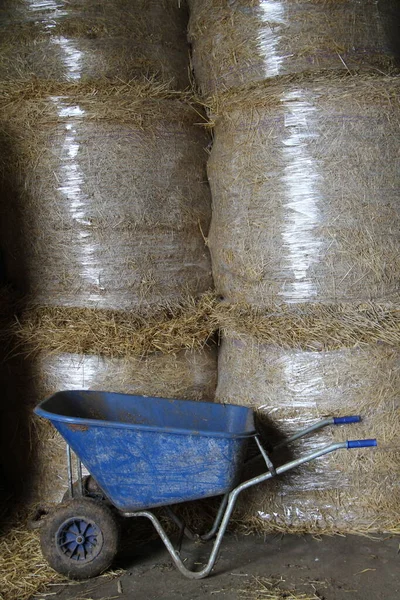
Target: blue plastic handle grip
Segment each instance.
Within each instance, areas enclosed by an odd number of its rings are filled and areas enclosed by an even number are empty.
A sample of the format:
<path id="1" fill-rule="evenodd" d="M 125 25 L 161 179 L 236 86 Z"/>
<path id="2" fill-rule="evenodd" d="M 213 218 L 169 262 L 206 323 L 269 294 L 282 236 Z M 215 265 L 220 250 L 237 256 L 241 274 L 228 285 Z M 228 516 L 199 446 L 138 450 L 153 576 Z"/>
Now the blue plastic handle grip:
<path id="1" fill-rule="evenodd" d="M 334 418 L 334 424 L 336 425 L 353 423 L 357 423 L 361 421 L 361 416 L 345 416 L 343 417 L 338 417 Z"/>
<path id="2" fill-rule="evenodd" d="M 377 446 L 377 440 L 375 439 L 366 439 L 362 440 L 351 440 L 347 441 L 347 448 L 349 449 L 367 447 L 372 447 Z"/>

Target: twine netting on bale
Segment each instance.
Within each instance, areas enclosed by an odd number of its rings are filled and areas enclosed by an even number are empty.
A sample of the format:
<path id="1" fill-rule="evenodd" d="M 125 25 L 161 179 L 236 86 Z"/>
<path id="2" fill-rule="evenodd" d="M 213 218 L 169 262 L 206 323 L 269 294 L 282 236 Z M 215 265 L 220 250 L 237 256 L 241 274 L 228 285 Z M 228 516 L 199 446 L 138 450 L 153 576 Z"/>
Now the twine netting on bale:
<path id="1" fill-rule="evenodd" d="M 196 400 L 213 400 L 216 383 L 216 352 L 208 347 L 202 351 L 187 351 L 172 355 L 154 354 L 146 358 L 112 359 L 89 355 L 65 354 L 46 355 L 42 354 L 35 356 L 32 372 L 35 394 L 35 398 L 27 398 L 31 403 L 31 408 L 39 401 L 58 391 L 64 390 L 83 389 L 129 393 L 150 396 L 173 397 Z M 31 443 L 35 456 L 31 477 L 31 501 L 52 502 L 60 501 L 67 488 L 67 477 L 65 451 L 65 442 L 50 423 L 37 417 L 32 417 L 31 434 Z"/>
<path id="2" fill-rule="evenodd" d="M 186 35 L 187 13 L 175 0 L 166 0 L 162 2 L 143 0 L 132 2 L 125 0 L 112 0 L 107 2 L 57 2 L 51 3 L 35 2 L 11 4 L 3 16 L 0 47 L 0 80 L 6 80 L 33 77 L 57 80 L 97 79 L 107 78 L 127 80 L 138 77 L 156 78 L 169 83 L 172 87 L 182 89 L 188 86 L 189 59 Z"/>
<path id="3" fill-rule="evenodd" d="M 204 95 L 282 75 L 325 69 L 354 70 L 361 68 L 375 68 L 380 72 L 394 69 L 394 53 L 391 47 L 390 25 L 393 25 L 393 19 L 387 11 L 379 11 L 377 0 L 241 0 L 230 2 L 223 0 L 190 0 L 191 11 L 189 29 L 189 38 L 192 44 L 194 71 L 200 88 Z"/>
<path id="4" fill-rule="evenodd" d="M 395 301 L 399 299 L 399 256 L 400 208 L 398 198 L 400 165 L 398 149 L 400 108 L 399 103 L 400 78 L 370 76 L 332 76 L 283 78 L 274 85 L 258 85 L 214 99 L 215 140 L 208 165 L 213 207 L 209 239 L 216 290 L 230 302 L 247 302 L 260 307 L 281 302 Z"/>
<path id="5" fill-rule="evenodd" d="M 205 171 L 207 136 L 198 123 L 202 116 L 184 99 L 178 99 L 163 87 L 150 82 L 146 84 L 114 85 L 69 84 L 59 85 L 34 83 L 29 86 L 5 85 L 0 112 L 1 165 L 3 185 L 1 205 L 3 247 L 9 276 L 21 291 L 29 293 L 35 302 L 45 304 L 122 309 L 151 306 L 177 301 L 189 294 L 195 295 L 210 288 L 212 283 L 210 260 L 204 241 L 210 218 L 210 197 Z"/>
<path id="6" fill-rule="evenodd" d="M 341 450 L 250 490 L 240 503 L 237 519 L 246 528 L 257 531 L 364 532 L 391 531 L 398 529 L 398 515 L 400 502 L 398 429 L 400 425 L 400 410 L 398 396 L 400 381 L 400 353 L 398 347 L 381 344 L 316 352 L 292 348 L 286 349 L 257 341 L 251 336 L 231 330 L 226 332 L 219 355 L 217 397 L 219 402 L 231 402 L 251 406 L 258 411 L 258 417 L 268 441 L 277 441 L 326 416 L 363 415 L 363 423 L 346 427 L 330 427 L 290 446 L 291 450 L 278 452 L 274 459 L 278 464 L 312 451 L 322 445 L 344 440 L 377 437 L 380 446 L 373 451 L 364 450 L 350 451 Z"/>

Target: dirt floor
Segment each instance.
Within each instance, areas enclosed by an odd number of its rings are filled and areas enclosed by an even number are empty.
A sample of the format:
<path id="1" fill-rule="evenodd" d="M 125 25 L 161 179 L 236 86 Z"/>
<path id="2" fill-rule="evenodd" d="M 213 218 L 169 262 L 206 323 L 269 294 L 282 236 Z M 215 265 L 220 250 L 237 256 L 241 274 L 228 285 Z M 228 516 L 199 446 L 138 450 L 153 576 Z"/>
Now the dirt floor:
<path id="1" fill-rule="evenodd" d="M 46 593 L 35 597 L 44 600 L 55 598 L 59 600 L 164 600 L 212 598 L 231 600 L 243 599 L 274 600 L 395 600 L 400 599 L 400 538 L 389 537 L 373 540 L 358 536 L 314 538 L 310 536 L 268 536 L 264 539 L 251 536 L 237 536 L 230 534 L 224 541 L 218 562 L 211 577 L 203 580 L 193 581 L 186 579 L 173 567 L 169 556 L 160 542 L 155 541 L 133 549 L 121 556 L 115 568 L 123 566 L 126 571 L 113 579 L 99 578 L 86 582 L 50 588 Z M 205 558 L 208 545 L 187 542 L 181 554 L 188 557 L 187 564 L 200 563 Z"/>

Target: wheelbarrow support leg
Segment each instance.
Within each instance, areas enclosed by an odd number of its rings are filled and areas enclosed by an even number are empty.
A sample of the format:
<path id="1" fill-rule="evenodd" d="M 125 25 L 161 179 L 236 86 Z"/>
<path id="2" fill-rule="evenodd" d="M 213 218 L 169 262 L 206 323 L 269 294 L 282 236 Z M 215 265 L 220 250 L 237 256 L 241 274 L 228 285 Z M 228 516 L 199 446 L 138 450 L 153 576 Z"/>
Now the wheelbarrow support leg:
<path id="1" fill-rule="evenodd" d="M 66 448 L 67 459 L 68 479 L 68 489 L 70 498 L 74 498 L 73 483 L 72 462 L 72 455 L 70 446 L 67 443 Z"/>
<path id="2" fill-rule="evenodd" d="M 131 513 L 122 513 L 127 517 L 146 517 L 151 521 L 159 534 L 176 566 L 183 575 L 191 579 L 200 579 L 209 575 L 215 564 L 222 540 L 226 530 L 237 499 L 240 493 L 246 489 L 263 482 L 273 477 L 272 473 L 269 472 L 253 478 L 243 483 L 237 487 L 229 494 L 229 498 L 223 518 L 207 564 L 202 570 L 196 572 L 187 569 L 176 551 L 158 519 L 149 511 L 143 511 Z M 376 445 L 376 440 L 360 440 L 360 441 L 336 443 L 322 448 L 312 453 L 300 458 L 287 463 L 277 468 L 275 473 L 278 475 L 339 449 L 356 448 Z"/>
<path id="3" fill-rule="evenodd" d="M 72 454 L 71 447 L 67 443 L 66 448 L 67 459 L 68 479 L 68 486 L 69 496 L 72 500 L 74 497 L 73 475 Z M 82 466 L 82 464 L 78 456 L 75 454 L 76 458 L 77 480 L 78 492 L 79 496 L 83 496 Z"/>
<path id="4" fill-rule="evenodd" d="M 201 540 L 202 541 L 208 541 L 214 537 L 219 527 L 226 509 L 228 503 L 229 497 L 229 493 L 224 495 L 221 502 L 214 522 L 211 529 L 206 533 L 201 535 L 195 533 L 187 526 L 183 520 L 178 517 L 170 507 L 165 507 L 165 512 L 178 527 L 179 529 L 183 529 L 184 535 L 189 539 L 193 541 Z"/>
<path id="5" fill-rule="evenodd" d="M 201 541 L 206 541 L 210 540 L 214 537 L 217 532 L 222 520 L 229 501 L 230 494 L 228 492 L 223 498 L 220 505 L 216 518 L 212 527 L 209 532 L 200 536 Z"/>

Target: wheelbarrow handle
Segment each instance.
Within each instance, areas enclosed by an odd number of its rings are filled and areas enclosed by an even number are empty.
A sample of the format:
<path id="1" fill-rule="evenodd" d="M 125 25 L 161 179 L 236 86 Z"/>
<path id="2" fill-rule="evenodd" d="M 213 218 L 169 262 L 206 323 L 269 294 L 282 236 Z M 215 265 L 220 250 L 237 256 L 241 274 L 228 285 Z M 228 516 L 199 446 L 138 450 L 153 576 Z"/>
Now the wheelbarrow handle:
<path id="1" fill-rule="evenodd" d="M 330 425 L 341 425 L 345 424 L 358 423 L 362 420 L 361 416 L 345 416 L 341 417 L 331 417 L 321 420 L 306 428 L 297 432 L 290 437 L 284 440 L 272 448 L 273 452 L 274 451 L 281 448 L 286 446 L 292 442 L 303 437 Z"/>
<path id="2" fill-rule="evenodd" d="M 341 417 L 334 417 L 333 420 L 333 424 L 336 425 L 346 424 L 362 422 L 360 421 L 362 420 L 361 416 L 345 416 Z"/>
<path id="3" fill-rule="evenodd" d="M 360 440 L 348 440 L 347 443 L 347 448 L 350 449 L 359 448 L 370 447 L 374 447 L 378 445 L 376 439 L 364 439 Z"/>

